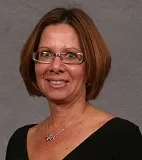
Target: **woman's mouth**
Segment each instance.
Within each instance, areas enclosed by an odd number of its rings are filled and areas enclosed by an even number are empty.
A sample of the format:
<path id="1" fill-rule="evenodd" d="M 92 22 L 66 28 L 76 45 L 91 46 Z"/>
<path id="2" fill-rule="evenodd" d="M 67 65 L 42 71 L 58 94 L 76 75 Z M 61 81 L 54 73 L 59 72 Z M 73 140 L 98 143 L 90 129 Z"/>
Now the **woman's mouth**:
<path id="1" fill-rule="evenodd" d="M 51 80 L 48 82 L 54 85 L 65 84 L 67 82 L 63 80 Z"/>
<path id="2" fill-rule="evenodd" d="M 64 80 L 48 80 L 50 86 L 54 88 L 60 88 L 66 86 L 66 85 L 68 81 Z"/>

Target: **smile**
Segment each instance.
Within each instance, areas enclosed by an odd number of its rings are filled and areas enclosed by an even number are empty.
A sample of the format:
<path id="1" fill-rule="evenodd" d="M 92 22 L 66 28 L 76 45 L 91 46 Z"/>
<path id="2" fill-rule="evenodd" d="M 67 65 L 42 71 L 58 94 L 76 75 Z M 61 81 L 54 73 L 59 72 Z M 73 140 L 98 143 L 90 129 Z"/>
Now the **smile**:
<path id="1" fill-rule="evenodd" d="M 48 82 L 54 85 L 64 84 L 68 81 L 60 80 L 51 80 Z"/>
<path id="2" fill-rule="evenodd" d="M 48 80 L 49 85 L 54 88 L 61 88 L 66 86 L 68 84 L 66 83 L 70 81 L 62 80 Z"/>

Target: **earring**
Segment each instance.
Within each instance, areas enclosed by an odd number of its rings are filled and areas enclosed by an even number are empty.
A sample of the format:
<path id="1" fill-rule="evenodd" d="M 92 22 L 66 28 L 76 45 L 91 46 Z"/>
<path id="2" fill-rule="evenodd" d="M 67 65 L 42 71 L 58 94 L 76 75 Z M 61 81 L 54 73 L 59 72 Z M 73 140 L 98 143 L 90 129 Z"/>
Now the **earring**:
<path id="1" fill-rule="evenodd" d="M 87 88 L 91 86 L 91 83 L 90 82 L 86 82 L 86 86 Z"/>
<path id="2" fill-rule="evenodd" d="M 41 78 L 42 79 L 45 77 L 42 75 Z"/>

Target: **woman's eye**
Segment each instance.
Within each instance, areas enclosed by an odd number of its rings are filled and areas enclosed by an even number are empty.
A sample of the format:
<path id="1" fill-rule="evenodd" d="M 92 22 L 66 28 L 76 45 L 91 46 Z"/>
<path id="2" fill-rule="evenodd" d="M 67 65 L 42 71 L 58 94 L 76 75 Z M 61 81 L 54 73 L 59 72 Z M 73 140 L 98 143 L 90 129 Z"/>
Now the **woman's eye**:
<path id="1" fill-rule="evenodd" d="M 72 52 L 68 52 L 67 55 L 68 58 L 76 58 L 76 54 Z"/>
<path id="2" fill-rule="evenodd" d="M 49 51 L 44 51 L 39 53 L 41 53 L 41 56 L 47 57 L 52 56 L 52 53 Z"/>

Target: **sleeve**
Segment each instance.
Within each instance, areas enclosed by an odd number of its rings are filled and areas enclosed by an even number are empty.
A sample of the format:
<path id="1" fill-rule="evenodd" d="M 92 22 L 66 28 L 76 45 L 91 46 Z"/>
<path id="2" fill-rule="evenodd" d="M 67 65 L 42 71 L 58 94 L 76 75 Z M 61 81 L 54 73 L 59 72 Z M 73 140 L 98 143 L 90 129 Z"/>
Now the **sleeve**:
<path id="1" fill-rule="evenodd" d="M 17 129 L 14 133 L 9 140 L 7 147 L 6 153 L 6 157 L 5 160 L 27 160 L 26 155 L 26 139 L 27 135 L 26 131 L 24 127 L 20 127 L 22 128 Z"/>
<path id="2" fill-rule="evenodd" d="M 142 136 L 138 126 L 134 125 L 128 127 L 126 127 L 124 132 L 123 135 L 123 136 L 120 142 L 119 150 L 119 154 L 117 156 L 117 160 L 142 160 Z"/>

